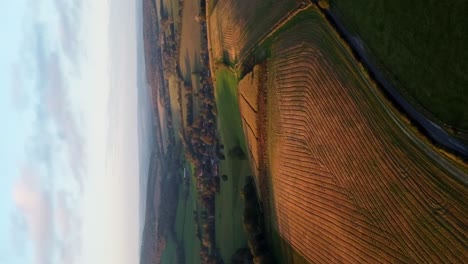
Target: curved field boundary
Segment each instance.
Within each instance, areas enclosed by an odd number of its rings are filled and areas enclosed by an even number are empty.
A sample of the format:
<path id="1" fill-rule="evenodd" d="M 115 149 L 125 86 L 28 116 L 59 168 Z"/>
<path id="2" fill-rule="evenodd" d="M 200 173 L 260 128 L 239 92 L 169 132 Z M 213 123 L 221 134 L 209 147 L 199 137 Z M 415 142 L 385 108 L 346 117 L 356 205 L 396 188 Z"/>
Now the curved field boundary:
<path id="1" fill-rule="evenodd" d="M 268 69 L 268 165 L 273 187 L 274 207 L 281 236 L 310 261 L 316 263 L 381 263 L 395 262 L 414 263 L 468 263 L 467 214 L 467 190 L 464 182 L 455 180 L 454 176 L 463 179 L 467 177 L 465 164 L 458 168 L 447 162 L 430 148 L 424 149 L 424 143 L 417 139 L 405 126 L 391 106 L 363 75 L 351 55 L 318 12 L 310 9 L 308 19 L 278 36 L 274 42 Z"/>
<path id="2" fill-rule="evenodd" d="M 278 23 L 298 12 L 298 8 L 301 9 L 310 4 L 309 0 L 301 4 L 302 1 L 290 0 L 273 1 L 271 0 L 254 0 L 250 1 L 228 0 L 221 0 L 216 3 L 212 10 L 207 11 L 207 17 L 210 31 L 211 45 L 211 54 L 217 61 L 222 60 L 232 62 L 238 61 L 245 57 L 249 50 L 257 45 L 260 39 L 271 32 Z"/>
<path id="3" fill-rule="evenodd" d="M 468 160 L 468 147 L 460 141 L 446 132 L 442 127 L 428 119 L 407 101 L 384 76 L 371 60 L 364 49 L 360 42 L 349 32 L 336 14 L 329 10 L 322 10 L 331 24 L 350 47 L 357 58 L 365 67 L 372 77 L 378 84 L 394 104 L 410 118 L 424 134 L 430 138 L 434 142 L 451 152 L 461 156 L 464 160 Z"/>

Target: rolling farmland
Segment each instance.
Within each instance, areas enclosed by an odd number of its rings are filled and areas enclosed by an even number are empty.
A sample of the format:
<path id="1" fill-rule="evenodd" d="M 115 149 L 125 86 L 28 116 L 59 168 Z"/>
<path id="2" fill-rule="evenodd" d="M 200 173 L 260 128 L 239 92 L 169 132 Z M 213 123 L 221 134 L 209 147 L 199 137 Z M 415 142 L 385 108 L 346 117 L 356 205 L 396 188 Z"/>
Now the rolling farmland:
<path id="1" fill-rule="evenodd" d="M 468 263 L 467 216 L 467 169 L 466 164 L 449 159 L 438 151 L 412 129 L 369 80 L 337 35 L 316 10 L 312 8 L 303 13 L 304 19 L 273 37 L 271 41 L 271 57 L 267 64 L 267 108 L 262 110 L 259 98 L 263 91 L 255 69 L 241 80 L 239 88 L 241 113 L 253 163 L 267 174 L 272 188 L 269 194 L 273 201 L 271 214 L 275 219 L 280 236 L 309 261 L 315 263 L 372 263 L 393 262 L 416 263 Z M 266 143 L 260 138 L 262 131 L 266 134 Z M 266 150 L 266 156 L 262 163 L 262 152 Z M 268 119 L 264 123 L 263 114 Z"/>
<path id="2" fill-rule="evenodd" d="M 241 1 L 233 0 L 222 0 L 220 1 L 214 1 L 214 6 L 209 6 L 208 16 L 208 20 L 210 31 L 210 41 L 212 49 L 211 54 L 215 60 L 223 60 L 226 62 L 233 63 L 237 61 L 267 33 L 273 28 L 276 23 L 286 17 L 298 7 L 300 1 L 292 0 L 284 0 L 278 1 L 266 0 Z"/>

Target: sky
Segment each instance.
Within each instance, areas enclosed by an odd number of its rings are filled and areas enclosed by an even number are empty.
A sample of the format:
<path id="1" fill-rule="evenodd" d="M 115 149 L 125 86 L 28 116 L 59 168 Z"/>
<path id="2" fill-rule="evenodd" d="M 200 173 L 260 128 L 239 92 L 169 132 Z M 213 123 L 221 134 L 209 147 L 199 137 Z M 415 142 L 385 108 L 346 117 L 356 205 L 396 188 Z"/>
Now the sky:
<path id="1" fill-rule="evenodd" d="M 143 75 L 137 73 L 137 51 L 138 47 L 136 28 L 137 21 L 135 0 L 18 0 L 14 1 L 0 1 L 0 97 L 0 161 L 0 263 L 16 264 L 139 263 L 140 234 L 139 199 L 140 195 L 139 180 L 141 151 L 139 151 L 137 121 L 137 79 Z"/>

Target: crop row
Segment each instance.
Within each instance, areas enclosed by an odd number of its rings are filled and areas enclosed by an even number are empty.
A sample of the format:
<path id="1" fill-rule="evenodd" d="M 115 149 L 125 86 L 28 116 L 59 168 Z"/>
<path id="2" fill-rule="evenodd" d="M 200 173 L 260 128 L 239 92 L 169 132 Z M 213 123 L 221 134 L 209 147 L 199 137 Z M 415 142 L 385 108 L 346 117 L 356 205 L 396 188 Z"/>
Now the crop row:
<path id="1" fill-rule="evenodd" d="M 253 71 L 245 76 L 244 77 L 240 82 L 239 85 L 239 93 L 248 103 L 252 109 L 256 112 L 258 111 L 258 102 L 259 86 L 258 88 L 259 82 L 259 74 L 258 67 L 255 67 Z"/>
<path id="2" fill-rule="evenodd" d="M 212 38 L 212 43 L 216 44 L 213 48 L 212 54 L 218 58 L 228 55 L 230 61 L 234 61 L 239 58 L 261 38 L 264 33 L 269 31 L 274 24 L 298 6 L 298 1 L 294 0 L 282 0 L 278 1 L 266 0 L 253 0 L 249 1 L 231 0 L 219 0 L 216 4 L 209 17 L 210 29 L 210 34 Z"/>
<path id="3" fill-rule="evenodd" d="M 242 118 L 244 133 L 246 136 L 248 146 L 250 154 L 254 177 L 257 187 L 259 182 L 259 165 L 260 161 L 258 143 L 259 136 L 258 121 L 258 100 L 259 80 L 257 72 L 258 72 L 258 66 L 254 71 L 246 75 L 239 83 L 239 106 Z"/>
<path id="4" fill-rule="evenodd" d="M 294 27 L 279 36 L 273 46 L 273 56 L 269 65 L 270 79 L 268 106 L 270 114 L 269 135 L 270 149 L 269 164 L 278 164 L 271 168 L 276 210 L 280 233 L 300 252 L 310 261 L 326 263 L 333 262 L 378 262 L 383 261 L 459 263 L 468 261 L 466 246 L 467 242 L 466 230 L 467 190 L 461 183 L 454 181 L 448 170 L 424 152 L 413 135 L 409 135 L 401 126 L 401 120 L 396 120 L 390 106 L 385 104 L 351 58 L 349 53 L 330 29 L 318 17 Z"/>

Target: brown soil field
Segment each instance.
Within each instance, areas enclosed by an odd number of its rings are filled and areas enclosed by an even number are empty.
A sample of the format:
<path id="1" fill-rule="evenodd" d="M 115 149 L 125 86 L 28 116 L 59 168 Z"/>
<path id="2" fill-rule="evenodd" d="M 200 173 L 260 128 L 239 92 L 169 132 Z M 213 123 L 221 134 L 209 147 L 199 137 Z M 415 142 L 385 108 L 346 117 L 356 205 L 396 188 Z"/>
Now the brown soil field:
<path id="1" fill-rule="evenodd" d="M 196 94 L 201 86 L 200 81 L 200 77 L 198 74 L 202 66 L 200 57 L 201 51 L 201 33 L 200 23 L 195 20 L 195 17 L 200 15 L 200 6 L 199 1 L 183 1 L 181 40 L 179 62 L 180 69 L 185 83 L 180 83 L 181 90 L 181 107 L 183 115 L 183 126 L 186 127 L 188 126 L 186 117 L 189 110 L 187 107 L 189 99 L 193 101 L 191 110 L 194 116 L 198 115 L 198 111 L 201 103 L 192 94 Z M 190 84 L 191 88 L 191 93 L 185 89 L 185 86 Z"/>
<path id="2" fill-rule="evenodd" d="M 183 2 L 182 20 L 181 41 L 179 63 L 183 76 L 191 76 L 192 71 L 200 69 L 200 53 L 201 49 L 200 42 L 201 44 L 200 24 L 195 21 L 195 17 L 200 14 L 200 6 L 199 1 L 189 1 L 187 0 Z"/>
<path id="3" fill-rule="evenodd" d="M 172 121 L 173 129 L 174 131 L 178 131 L 180 130 L 182 125 L 182 121 L 181 119 L 183 114 L 181 105 L 179 102 L 180 96 L 179 91 L 181 90 L 181 86 L 184 85 L 174 76 L 170 76 L 168 82 L 170 103 L 170 107 L 173 114 L 172 117 Z M 179 137 L 175 137 L 176 142 L 177 142 L 181 141 Z"/>
<path id="4" fill-rule="evenodd" d="M 260 170 L 264 169 L 271 183 L 272 214 L 275 218 L 280 235 L 311 263 L 468 263 L 468 244 L 467 233 L 468 217 L 467 164 L 449 160 L 419 136 L 387 101 L 360 68 L 334 31 L 315 10 L 308 10 L 307 19 L 276 36 L 272 45 L 272 56 L 268 63 L 268 75 L 266 122 L 260 118 L 263 114 L 249 102 L 260 101 L 251 89 L 263 90 L 252 75 L 246 75 L 239 85 L 241 112 L 252 158 Z M 262 131 L 267 134 L 267 145 L 260 139 Z M 258 134 L 248 132 L 246 127 L 256 127 Z M 266 148 L 266 159 L 262 161 L 262 148 Z"/>
<path id="5" fill-rule="evenodd" d="M 264 83 L 262 78 L 265 70 L 263 65 L 256 65 L 251 73 L 247 74 L 239 83 L 239 108 L 242 114 L 242 120 L 244 133 L 246 137 L 249 150 L 249 155 L 254 176 L 257 188 L 261 185 L 259 179 L 259 171 L 260 169 L 259 164 L 263 162 L 261 159 L 261 149 L 258 148 L 258 144 L 261 131 L 260 132 L 258 124 L 260 121 L 258 115 L 260 101 L 259 92 L 260 88 Z"/>
<path id="6" fill-rule="evenodd" d="M 230 0 L 220 0 L 214 2 L 213 6 L 209 6 L 208 14 L 208 20 L 210 32 L 211 53 L 215 61 L 226 60 L 230 62 L 235 62 L 240 58 L 251 48 L 258 44 L 258 41 L 274 27 L 276 22 L 280 21 L 296 8 L 298 7 L 300 1 L 294 0 L 282 0 L 278 1 L 266 0 L 252 0 L 248 1 Z"/>
<path id="7" fill-rule="evenodd" d="M 242 109 L 243 113 L 243 120 L 245 121 L 246 127 L 252 134 L 254 138 L 258 138 L 257 119 L 257 113 L 250 105 L 247 100 L 243 97 L 239 98 L 240 104 L 240 109 Z"/>
<path id="8" fill-rule="evenodd" d="M 259 91 L 258 86 L 261 85 L 259 76 L 261 71 L 259 65 L 256 65 L 251 73 L 247 74 L 239 83 L 239 92 L 241 96 L 252 109 L 256 112 L 258 111 L 258 95 Z"/>

